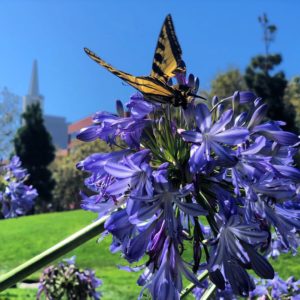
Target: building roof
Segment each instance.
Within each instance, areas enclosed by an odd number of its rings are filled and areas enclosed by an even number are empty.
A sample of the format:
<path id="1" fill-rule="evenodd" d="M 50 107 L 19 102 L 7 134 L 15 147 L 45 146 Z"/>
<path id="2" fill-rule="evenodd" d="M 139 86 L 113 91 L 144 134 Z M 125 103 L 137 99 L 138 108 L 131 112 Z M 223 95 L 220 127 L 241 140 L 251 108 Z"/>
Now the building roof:
<path id="1" fill-rule="evenodd" d="M 85 118 L 73 123 L 68 126 L 68 134 L 71 134 L 77 132 L 81 129 L 88 126 L 92 125 L 93 121 L 93 116 L 89 116 Z"/>

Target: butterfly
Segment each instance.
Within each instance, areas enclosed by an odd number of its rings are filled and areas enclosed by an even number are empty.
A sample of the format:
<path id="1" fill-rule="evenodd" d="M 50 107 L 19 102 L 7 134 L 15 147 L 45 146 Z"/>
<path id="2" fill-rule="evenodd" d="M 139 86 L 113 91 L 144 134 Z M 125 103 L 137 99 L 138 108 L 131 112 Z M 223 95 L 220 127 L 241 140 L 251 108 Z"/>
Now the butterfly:
<path id="1" fill-rule="evenodd" d="M 192 94 L 193 89 L 187 85 L 180 84 L 172 86 L 168 84 L 170 79 L 179 73 L 185 74 L 186 70 L 185 65 L 181 57 L 182 55 L 182 51 L 175 33 L 174 27 L 171 15 L 167 15 L 163 24 L 158 40 L 153 61 L 151 74 L 148 76 L 134 76 L 128 73 L 119 70 L 104 61 L 93 52 L 87 48 L 83 48 L 89 57 L 115 75 L 142 93 L 145 99 L 151 102 L 158 102 L 163 104 L 168 103 L 173 105 L 176 107 L 180 106 L 186 108 L 187 105 L 194 97 L 203 98 L 200 96 Z"/>

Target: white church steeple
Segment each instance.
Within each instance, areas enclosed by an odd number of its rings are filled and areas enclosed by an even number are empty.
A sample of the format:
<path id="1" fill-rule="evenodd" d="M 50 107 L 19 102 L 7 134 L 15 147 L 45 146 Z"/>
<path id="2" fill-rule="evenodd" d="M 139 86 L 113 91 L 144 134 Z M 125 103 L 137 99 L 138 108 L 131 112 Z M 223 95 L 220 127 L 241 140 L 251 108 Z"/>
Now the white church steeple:
<path id="1" fill-rule="evenodd" d="M 37 62 L 38 61 L 34 60 L 33 64 L 31 80 L 31 83 L 30 83 L 28 95 L 34 96 L 38 96 L 39 94 L 38 76 Z"/>
<path id="2" fill-rule="evenodd" d="M 39 93 L 38 70 L 37 63 L 37 62 L 38 61 L 34 60 L 33 65 L 31 79 L 28 92 L 28 95 L 24 96 L 23 99 L 23 111 L 25 111 L 27 106 L 38 102 L 40 103 L 42 110 L 43 108 L 44 97 Z"/>
<path id="3" fill-rule="evenodd" d="M 52 115 L 48 115 L 44 114 L 43 103 L 44 105 L 44 97 L 40 93 L 39 89 L 38 70 L 37 62 L 38 61 L 34 60 L 32 69 L 31 80 L 29 85 L 28 94 L 23 97 L 23 112 L 25 112 L 28 106 L 34 103 L 40 103 L 43 113 L 44 124 L 46 128 L 52 137 L 53 142 L 56 147 L 63 149 L 67 149 L 68 137 L 68 125 L 65 117 L 63 117 Z"/>

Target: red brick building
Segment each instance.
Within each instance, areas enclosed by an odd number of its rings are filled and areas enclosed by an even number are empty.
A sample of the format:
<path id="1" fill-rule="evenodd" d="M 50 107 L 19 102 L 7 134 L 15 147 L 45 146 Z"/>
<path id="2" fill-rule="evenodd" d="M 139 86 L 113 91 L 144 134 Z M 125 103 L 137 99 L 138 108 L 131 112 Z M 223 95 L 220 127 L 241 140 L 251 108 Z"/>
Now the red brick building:
<path id="1" fill-rule="evenodd" d="M 83 128 L 92 125 L 93 116 L 89 116 L 85 118 L 73 123 L 68 126 L 68 151 L 72 149 L 76 144 L 80 143 L 80 141 L 76 139 L 76 136 L 79 131 Z"/>

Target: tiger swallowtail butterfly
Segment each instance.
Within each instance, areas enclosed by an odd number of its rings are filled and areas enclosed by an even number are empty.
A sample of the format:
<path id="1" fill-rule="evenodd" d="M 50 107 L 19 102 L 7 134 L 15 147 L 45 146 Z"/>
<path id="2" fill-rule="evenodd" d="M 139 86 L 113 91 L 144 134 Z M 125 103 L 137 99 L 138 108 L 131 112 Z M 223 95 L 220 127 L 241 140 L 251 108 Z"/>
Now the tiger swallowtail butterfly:
<path id="1" fill-rule="evenodd" d="M 151 74 L 148 76 L 134 76 L 125 72 L 116 69 L 107 63 L 90 50 L 88 48 L 84 48 L 85 51 L 93 60 L 124 81 L 135 88 L 142 93 L 145 99 L 151 102 L 168 103 L 185 108 L 186 108 L 188 102 L 195 97 L 202 98 L 201 96 L 194 95 L 192 92 L 192 88 L 186 85 L 176 85 L 172 86 L 168 84 L 170 78 L 179 73 L 185 73 L 186 71 L 185 65 L 181 57 L 182 51 L 175 33 L 174 27 L 171 15 L 167 15 L 161 30 L 155 51 Z"/>

